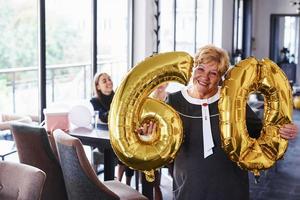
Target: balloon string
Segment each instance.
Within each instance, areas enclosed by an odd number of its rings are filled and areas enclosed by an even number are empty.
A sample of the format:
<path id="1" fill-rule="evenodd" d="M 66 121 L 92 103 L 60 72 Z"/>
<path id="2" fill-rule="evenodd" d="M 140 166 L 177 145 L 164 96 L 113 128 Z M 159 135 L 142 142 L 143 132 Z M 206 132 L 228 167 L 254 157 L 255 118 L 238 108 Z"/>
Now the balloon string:
<path id="1" fill-rule="evenodd" d="M 177 113 L 185 117 L 189 118 L 198 119 L 196 118 L 201 119 L 204 117 L 200 116 L 195 116 L 187 115 L 177 111 Z M 220 114 L 213 114 L 215 115 L 210 115 L 210 117 L 220 116 L 218 115 Z"/>

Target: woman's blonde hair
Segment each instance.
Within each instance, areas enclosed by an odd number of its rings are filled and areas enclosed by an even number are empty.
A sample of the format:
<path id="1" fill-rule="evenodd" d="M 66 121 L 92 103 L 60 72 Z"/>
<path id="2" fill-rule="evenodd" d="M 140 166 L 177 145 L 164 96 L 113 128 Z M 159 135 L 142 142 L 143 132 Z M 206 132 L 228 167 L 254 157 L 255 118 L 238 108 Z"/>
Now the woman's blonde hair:
<path id="1" fill-rule="evenodd" d="M 228 69 L 229 65 L 229 58 L 228 53 L 224 50 L 213 45 L 205 45 L 199 49 L 195 56 L 195 66 L 197 66 L 200 64 L 206 64 L 212 62 L 216 62 L 218 67 L 218 71 L 220 72 L 221 76 L 225 74 L 225 73 Z"/>

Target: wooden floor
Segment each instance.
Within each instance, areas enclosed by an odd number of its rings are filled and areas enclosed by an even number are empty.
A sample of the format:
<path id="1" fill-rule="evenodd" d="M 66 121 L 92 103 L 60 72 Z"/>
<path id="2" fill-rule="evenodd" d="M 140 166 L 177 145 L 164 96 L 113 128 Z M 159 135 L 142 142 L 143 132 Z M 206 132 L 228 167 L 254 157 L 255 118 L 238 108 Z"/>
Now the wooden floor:
<path id="1" fill-rule="evenodd" d="M 300 133 L 297 138 L 293 141 L 289 142 L 289 146 L 287 151 L 285 154 L 284 159 L 277 162 L 276 166 L 264 173 L 259 184 L 255 184 L 252 174 L 250 177 L 250 188 L 251 200 L 300 200 Z M 300 111 L 295 109 L 294 114 L 294 121 L 300 128 Z"/>

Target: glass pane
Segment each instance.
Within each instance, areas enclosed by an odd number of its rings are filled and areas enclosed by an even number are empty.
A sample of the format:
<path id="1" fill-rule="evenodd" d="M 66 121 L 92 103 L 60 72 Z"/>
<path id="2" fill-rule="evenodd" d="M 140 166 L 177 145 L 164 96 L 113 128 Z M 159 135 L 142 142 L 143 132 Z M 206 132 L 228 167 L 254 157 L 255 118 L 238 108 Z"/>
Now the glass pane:
<path id="1" fill-rule="evenodd" d="M 62 1 L 58 0 L 53 0 L 51 1 L 46 1 L 46 50 L 47 72 L 47 105 L 52 102 L 61 101 L 73 101 L 83 99 L 90 98 L 91 92 L 91 29 L 91 1 L 79 0 L 66 0 Z"/>
<path id="2" fill-rule="evenodd" d="M 289 54 L 290 58 L 289 62 L 292 62 L 297 63 L 298 61 L 298 54 L 299 36 L 300 36 L 299 31 L 299 17 L 293 17 L 287 16 L 285 17 L 284 18 L 284 29 L 284 43 L 283 47 L 287 48 L 289 50 Z"/>
<path id="3" fill-rule="evenodd" d="M 212 22 L 211 17 L 212 16 L 210 12 L 210 1 L 206 0 L 197 0 L 197 27 L 196 36 L 197 40 L 196 47 L 197 49 L 206 44 L 210 43 L 210 27 L 211 29 L 210 23 Z"/>
<path id="4" fill-rule="evenodd" d="M 244 11 L 243 4 L 243 0 L 240 0 L 240 6 L 238 12 L 238 44 L 237 48 L 240 49 L 242 49 L 243 33 L 243 9 Z"/>
<path id="5" fill-rule="evenodd" d="M 176 51 L 185 51 L 191 54 L 192 55 L 194 55 L 195 51 L 195 0 L 187 0 L 183 1 L 177 1 L 176 16 Z"/>
<path id="6" fill-rule="evenodd" d="M 97 59 L 98 65 L 98 71 L 105 72 L 111 75 L 113 81 L 115 86 L 119 85 L 123 77 L 126 73 L 130 67 L 130 63 L 131 49 L 129 45 L 130 37 L 131 37 L 130 30 L 131 31 L 129 10 L 130 6 L 129 4 L 129 0 L 104 0 L 102 1 L 98 1 L 98 51 Z"/>
<path id="7" fill-rule="evenodd" d="M 159 30 L 160 36 L 159 35 L 160 40 L 159 52 L 173 51 L 174 49 L 174 0 L 162 0 L 164 1 L 160 1 L 160 32 Z"/>
<path id="8" fill-rule="evenodd" d="M 22 1 L 18 0 L 0 0 L 0 70 L 0 91 L 1 89 L 0 98 L 0 111 L 10 113 L 14 112 L 16 113 L 37 115 L 38 111 L 38 104 L 37 63 L 38 59 L 37 50 L 38 45 L 37 34 L 38 33 L 37 26 L 37 1 L 23 0 Z"/>

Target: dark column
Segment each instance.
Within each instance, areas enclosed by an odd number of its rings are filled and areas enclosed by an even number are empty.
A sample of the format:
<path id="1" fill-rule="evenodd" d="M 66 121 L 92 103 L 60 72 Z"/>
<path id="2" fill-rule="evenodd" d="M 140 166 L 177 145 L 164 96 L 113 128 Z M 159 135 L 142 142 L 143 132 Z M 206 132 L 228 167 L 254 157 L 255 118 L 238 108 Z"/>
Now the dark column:
<path id="1" fill-rule="evenodd" d="M 92 39 L 91 43 L 92 49 L 92 74 L 95 75 L 97 71 L 97 0 L 92 0 Z"/>
<path id="2" fill-rule="evenodd" d="M 41 123 L 44 120 L 43 109 L 46 108 L 46 21 L 45 0 L 39 0 L 38 14 L 39 16 L 38 28 L 39 46 L 39 64 L 38 68 L 39 76 L 38 80 L 39 84 L 39 109 L 40 113 L 39 114 L 39 119 Z"/>

